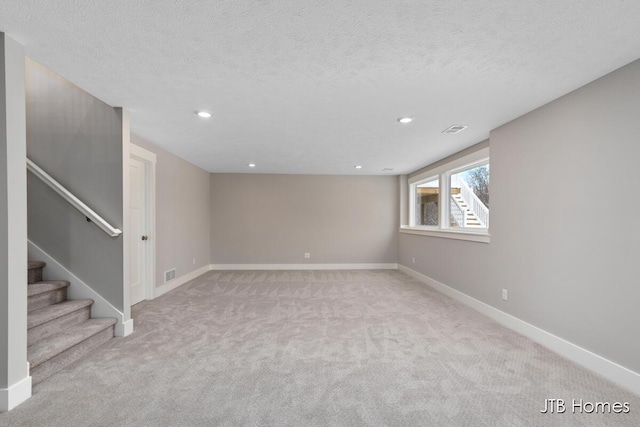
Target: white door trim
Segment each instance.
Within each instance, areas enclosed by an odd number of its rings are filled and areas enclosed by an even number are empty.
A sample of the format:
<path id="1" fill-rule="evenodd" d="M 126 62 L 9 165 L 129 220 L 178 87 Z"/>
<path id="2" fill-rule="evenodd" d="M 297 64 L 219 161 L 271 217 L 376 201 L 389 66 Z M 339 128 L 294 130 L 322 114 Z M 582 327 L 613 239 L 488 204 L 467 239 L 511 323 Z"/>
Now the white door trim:
<path id="1" fill-rule="evenodd" d="M 132 143 L 130 146 L 130 156 L 135 159 L 145 163 L 145 182 L 146 204 L 145 208 L 149 239 L 145 245 L 146 270 L 145 299 L 150 300 L 155 298 L 155 285 L 156 281 L 155 276 L 156 254 L 156 218 L 155 205 L 156 196 L 155 192 L 156 184 L 156 154 Z"/>

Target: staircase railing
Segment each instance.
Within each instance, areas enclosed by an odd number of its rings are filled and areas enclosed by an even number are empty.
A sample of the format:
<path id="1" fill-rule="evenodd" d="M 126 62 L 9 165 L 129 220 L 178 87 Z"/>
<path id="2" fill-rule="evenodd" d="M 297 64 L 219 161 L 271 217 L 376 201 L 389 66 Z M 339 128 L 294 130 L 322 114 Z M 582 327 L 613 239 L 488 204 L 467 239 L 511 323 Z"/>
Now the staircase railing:
<path id="1" fill-rule="evenodd" d="M 123 231 L 112 226 L 103 218 L 85 204 L 51 176 L 32 161 L 27 158 L 27 169 L 51 188 L 85 216 L 89 220 L 111 237 L 118 237 Z"/>
<path id="2" fill-rule="evenodd" d="M 462 197 L 468 204 L 471 211 L 481 223 L 483 227 L 489 227 L 489 210 L 464 180 L 457 176 L 451 176 L 451 187 L 460 188 L 460 194 Z"/>
<path id="3" fill-rule="evenodd" d="M 467 216 L 466 213 L 466 209 L 463 209 L 455 199 L 452 195 L 450 198 L 450 213 L 454 220 L 457 225 L 461 227 L 466 227 L 466 220 Z"/>

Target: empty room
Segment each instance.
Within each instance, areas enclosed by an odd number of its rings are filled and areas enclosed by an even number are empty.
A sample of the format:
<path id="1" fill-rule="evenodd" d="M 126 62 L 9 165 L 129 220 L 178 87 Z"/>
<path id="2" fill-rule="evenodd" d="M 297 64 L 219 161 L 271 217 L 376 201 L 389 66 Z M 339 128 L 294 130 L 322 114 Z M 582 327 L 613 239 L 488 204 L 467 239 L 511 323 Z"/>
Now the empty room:
<path id="1" fill-rule="evenodd" d="M 640 157 L 640 3 L 619 0 L 553 1 L 274 1 L 48 2 L 27 0 L 19 2 L 0 1 L 0 129 L 1 165 L 0 426 L 640 426 L 640 296 L 638 164 Z"/>

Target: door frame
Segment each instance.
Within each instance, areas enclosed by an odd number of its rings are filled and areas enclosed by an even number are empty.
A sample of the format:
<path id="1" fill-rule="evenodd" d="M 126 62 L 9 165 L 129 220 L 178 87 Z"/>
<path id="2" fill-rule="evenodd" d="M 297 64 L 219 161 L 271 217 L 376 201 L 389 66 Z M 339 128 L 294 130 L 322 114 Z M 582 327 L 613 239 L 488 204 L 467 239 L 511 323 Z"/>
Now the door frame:
<path id="1" fill-rule="evenodd" d="M 156 280 L 155 276 L 156 256 L 156 214 L 155 210 L 156 190 L 156 154 L 132 143 L 130 144 L 130 157 L 142 162 L 145 164 L 145 221 L 149 238 L 144 246 L 145 248 L 145 276 L 146 282 L 144 286 L 145 292 L 145 300 L 151 300 L 155 298 L 155 286 Z"/>

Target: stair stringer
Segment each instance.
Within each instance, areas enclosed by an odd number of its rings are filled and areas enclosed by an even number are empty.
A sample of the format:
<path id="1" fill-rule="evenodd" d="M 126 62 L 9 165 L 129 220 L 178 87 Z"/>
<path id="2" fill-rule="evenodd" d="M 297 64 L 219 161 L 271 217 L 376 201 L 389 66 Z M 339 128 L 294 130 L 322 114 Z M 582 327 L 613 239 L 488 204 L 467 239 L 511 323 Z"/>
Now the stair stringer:
<path id="1" fill-rule="evenodd" d="M 55 277 L 60 280 L 66 280 L 71 283 L 67 289 L 69 299 L 90 299 L 94 301 L 91 310 L 91 317 L 98 318 L 106 318 L 111 317 L 117 319 L 114 332 L 116 337 L 123 337 L 127 336 L 133 332 L 133 319 L 129 319 L 125 320 L 124 314 L 116 308 L 88 285 L 76 276 L 42 249 L 28 239 L 28 259 L 36 259 L 46 262 L 44 269 L 47 277 Z"/>

